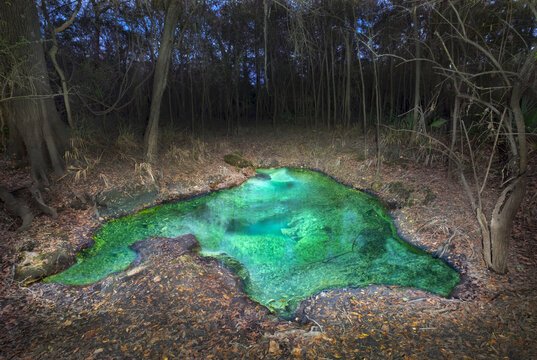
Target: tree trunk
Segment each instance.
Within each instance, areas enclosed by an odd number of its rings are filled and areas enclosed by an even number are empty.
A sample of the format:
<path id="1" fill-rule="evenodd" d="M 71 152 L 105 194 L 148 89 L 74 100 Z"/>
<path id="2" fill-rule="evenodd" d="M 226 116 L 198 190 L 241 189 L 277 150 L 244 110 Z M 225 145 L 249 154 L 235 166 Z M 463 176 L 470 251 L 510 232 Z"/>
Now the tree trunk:
<path id="1" fill-rule="evenodd" d="M 82 5 L 82 1 L 78 0 L 78 3 L 74 11 L 69 20 L 65 22 L 59 28 L 54 28 L 50 22 L 48 11 L 45 2 L 42 2 L 42 10 L 48 26 L 50 27 L 52 46 L 49 51 L 49 56 L 60 79 L 61 83 L 62 91 L 69 128 L 74 129 L 74 125 L 68 93 L 67 81 L 65 75 L 56 58 L 57 53 L 59 48 L 57 38 L 57 34 L 61 32 L 71 25 L 79 11 Z"/>
<path id="2" fill-rule="evenodd" d="M 526 187 L 526 176 L 524 174 L 512 182 L 502 193 L 496 204 L 492 213 L 490 225 L 488 231 L 482 232 L 483 238 L 483 255 L 488 266 L 493 270 L 502 274 L 507 272 L 507 266 L 509 251 L 509 246 L 512 224 L 525 193 Z"/>
<path id="3" fill-rule="evenodd" d="M 345 108 L 344 112 L 345 116 L 344 119 L 346 127 L 350 127 L 351 121 L 351 44 L 351 40 L 349 40 L 350 37 L 348 33 L 345 33 L 345 45 L 346 47 L 345 52 L 346 70 L 346 74 L 345 81 L 346 79 L 345 88 Z"/>
<path id="4" fill-rule="evenodd" d="M 382 162 L 380 138 L 380 123 L 381 119 L 380 98 L 380 93 L 379 76 L 377 66 L 377 61 L 376 57 L 373 61 L 374 76 L 375 98 L 376 120 L 376 130 L 375 134 L 376 140 L 377 160 L 376 169 L 376 176 L 380 175 L 381 164 Z"/>
<path id="5" fill-rule="evenodd" d="M 415 5 L 412 13 L 413 17 L 414 35 L 416 44 L 415 47 L 415 58 L 416 56 L 415 65 L 415 76 L 414 99 L 413 122 L 412 131 L 412 142 L 415 142 L 417 138 L 417 132 L 419 129 L 418 125 L 421 120 L 420 117 L 420 101 L 421 103 L 420 94 L 421 65 L 420 57 L 421 59 L 421 48 L 420 43 L 417 16 L 417 6 Z"/>
<path id="6" fill-rule="evenodd" d="M 171 0 L 169 4 L 166 13 L 163 32 L 154 75 L 153 83 L 152 98 L 149 119 L 145 135 L 145 158 L 147 162 L 153 162 L 156 158 L 158 147 L 158 130 L 161 104 L 163 93 L 166 87 L 166 81 L 168 73 L 172 48 L 173 46 L 175 31 L 181 8 L 180 9 L 179 2 Z"/>
<path id="7" fill-rule="evenodd" d="M 524 88 L 521 83 L 517 81 L 513 86 L 511 94 L 510 105 L 511 110 L 514 116 L 517 131 L 518 149 L 518 172 L 517 176 L 502 192 L 493 209 L 489 228 L 484 220 L 484 216 L 479 217 L 479 209 L 478 212 L 478 218 L 481 227 L 483 239 L 483 254 L 486 264 L 493 270 L 499 273 L 506 273 L 509 251 L 509 244 L 513 221 L 524 197 L 526 190 L 527 154 L 527 148 L 524 118 L 522 112 L 520 103 Z M 535 71 L 535 57 L 537 53 L 537 49 L 534 49 L 528 56 L 521 70 L 519 79 L 528 79 Z"/>
<path id="8" fill-rule="evenodd" d="M 452 123 L 451 126 L 451 133 L 450 152 L 451 155 L 454 151 L 456 142 L 457 132 L 457 127 L 459 120 L 460 116 L 460 112 L 461 98 L 458 96 L 459 92 L 459 86 L 455 80 L 454 84 L 456 91 L 455 96 L 455 100 L 451 116 Z M 453 168 L 453 161 L 451 157 L 449 157 L 448 170 L 448 177 L 451 177 Z"/>
<path id="9" fill-rule="evenodd" d="M 365 154 L 367 154 L 366 145 L 366 140 L 365 138 L 367 130 L 367 114 L 366 105 L 365 90 L 365 86 L 364 73 L 361 58 L 360 47 L 360 43 L 361 42 L 357 41 L 357 47 L 360 76 L 361 94 L 362 106 L 361 104 L 362 110 L 362 120 L 363 128 L 364 142 L 364 146 Z"/>
<path id="10" fill-rule="evenodd" d="M 490 227 L 488 231 L 482 232 L 483 238 L 483 255 L 488 266 L 493 270 L 499 273 L 506 273 L 509 251 L 509 243 L 513 221 L 526 192 L 527 149 L 524 120 L 520 105 L 520 102 L 523 91 L 522 86 L 517 82 L 513 87 L 511 97 L 510 106 L 514 116 L 517 130 L 519 167 L 517 178 L 510 183 L 502 192 L 494 207 L 491 218 Z M 535 49 L 527 60 L 521 72 L 521 79 L 529 77 L 535 70 L 533 58 L 537 52 Z"/>
<path id="11" fill-rule="evenodd" d="M 0 57 L 0 71 L 4 74 L 9 74 L 9 86 L 4 88 L 1 97 L 7 99 L 4 104 L 11 136 L 18 136 L 22 141 L 31 166 L 31 175 L 34 180 L 48 182 L 48 171 L 50 167 L 60 176 L 64 171 L 64 166 L 62 156 L 68 137 L 67 129 L 61 120 L 54 103 L 46 67 L 44 52 L 41 41 L 41 35 L 36 4 L 31 0 L 20 0 L 16 1 L 0 1 L 0 12 L 3 16 L 0 25 L 0 34 L 11 52 Z M 15 138 L 11 142 L 18 142 Z"/>

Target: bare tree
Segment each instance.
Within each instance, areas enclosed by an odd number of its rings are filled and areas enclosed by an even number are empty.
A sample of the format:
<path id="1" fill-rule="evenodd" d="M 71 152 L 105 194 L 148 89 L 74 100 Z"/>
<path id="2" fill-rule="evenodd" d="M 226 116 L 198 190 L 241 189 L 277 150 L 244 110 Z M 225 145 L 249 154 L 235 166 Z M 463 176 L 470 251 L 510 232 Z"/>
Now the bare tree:
<path id="1" fill-rule="evenodd" d="M 521 99 L 527 91 L 535 90 L 535 74 L 537 70 L 537 49 L 534 44 L 526 44 L 525 48 L 516 53 L 507 53 L 507 46 L 501 42 L 497 44 L 488 42 L 483 34 L 471 37 L 471 30 L 463 19 L 472 11 L 475 4 L 463 4 L 459 1 L 447 1 L 448 8 L 454 15 L 455 21 L 451 22 L 446 15 L 438 12 L 439 16 L 451 27 L 452 33 L 445 38 L 437 34 L 451 66 L 441 68 L 442 73 L 454 82 L 457 98 L 452 115 L 455 131 L 457 122 L 460 123 L 470 155 L 473 181 L 467 182 L 459 159 L 459 173 L 481 230 L 484 260 L 491 270 L 501 273 L 506 273 L 510 235 L 513 221 L 526 191 L 527 152 L 525 123 L 521 107 Z M 491 118 L 496 120 L 493 150 L 481 177 L 479 173 L 483 167 L 478 164 L 465 124 L 460 115 L 460 99 L 467 101 L 472 106 L 481 107 Z M 496 200 L 490 216 L 486 216 L 482 199 L 482 195 L 488 181 L 493 157 L 497 148 L 498 139 L 500 132 L 505 135 L 511 155 L 512 175 L 504 184 L 505 186 Z M 446 45 L 447 40 L 456 41 L 466 48 L 468 53 L 463 57 L 464 65 L 468 64 L 470 51 L 478 62 L 477 71 L 463 71 L 461 65 Z M 509 19 L 502 19 L 498 22 L 502 27 L 496 31 L 510 34 L 513 38 L 520 36 L 509 23 Z M 513 6 L 531 6 L 536 20 L 537 14 L 533 5 L 522 2 Z M 449 153 L 454 156 L 452 140 Z M 511 124 L 515 126 L 514 132 Z"/>

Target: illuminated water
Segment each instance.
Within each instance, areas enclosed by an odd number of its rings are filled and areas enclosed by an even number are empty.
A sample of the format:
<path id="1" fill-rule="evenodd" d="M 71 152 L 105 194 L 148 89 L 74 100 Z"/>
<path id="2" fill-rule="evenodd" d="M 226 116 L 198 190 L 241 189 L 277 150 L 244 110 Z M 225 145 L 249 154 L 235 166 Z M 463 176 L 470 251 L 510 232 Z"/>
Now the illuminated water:
<path id="1" fill-rule="evenodd" d="M 137 256 L 128 246 L 151 236 L 174 237 L 189 233 L 194 234 L 202 246 L 202 254 L 218 257 L 244 279 L 244 290 L 251 298 L 273 310 L 281 317 L 291 317 L 301 300 L 324 289 L 363 286 L 370 284 L 393 284 L 419 288 L 447 296 L 459 280 L 458 274 L 442 261 L 408 244 L 398 236 L 391 219 L 377 198 L 338 183 L 314 170 L 284 169 L 258 170 L 259 175 L 234 189 L 219 191 L 187 201 L 157 206 L 127 217 L 108 222 L 94 235 L 95 245 L 79 254 L 77 263 L 64 272 L 48 278 L 47 281 L 68 284 L 87 284 L 98 280 L 109 274 L 126 268 Z"/>

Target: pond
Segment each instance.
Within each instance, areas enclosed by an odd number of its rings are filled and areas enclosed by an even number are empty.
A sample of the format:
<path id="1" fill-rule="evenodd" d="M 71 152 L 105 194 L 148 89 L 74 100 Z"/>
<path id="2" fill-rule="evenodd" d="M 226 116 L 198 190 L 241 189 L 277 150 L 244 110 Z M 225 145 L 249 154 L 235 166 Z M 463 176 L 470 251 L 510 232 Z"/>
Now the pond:
<path id="1" fill-rule="evenodd" d="M 300 302 L 309 296 L 327 289 L 365 286 L 369 284 L 390 284 L 419 288 L 447 297 L 459 280 L 458 273 L 441 260 L 405 242 L 397 233 L 391 219 L 379 199 L 371 195 L 346 186 L 319 172 L 301 169 L 258 169 L 258 175 L 235 188 L 215 192 L 188 200 L 161 205 L 106 223 L 93 237 L 95 244 L 78 255 L 76 264 L 65 271 L 46 279 L 46 281 L 77 285 L 92 283 L 110 274 L 127 268 L 137 255 L 129 246 L 138 241 L 151 237 L 175 237 L 186 234 L 194 234 L 201 245 L 201 254 L 218 258 L 242 277 L 244 290 L 252 299 L 267 307 L 283 318 L 291 318 Z"/>

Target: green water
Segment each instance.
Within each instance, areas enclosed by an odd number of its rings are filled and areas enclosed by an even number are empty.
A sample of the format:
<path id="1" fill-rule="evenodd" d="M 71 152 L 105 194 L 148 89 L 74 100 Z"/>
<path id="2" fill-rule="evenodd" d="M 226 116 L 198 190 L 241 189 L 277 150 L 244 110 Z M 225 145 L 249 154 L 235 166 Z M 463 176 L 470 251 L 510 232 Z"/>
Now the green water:
<path id="1" fill-rule="evenodd" d="M 111 273 L 125 269 L 137 256 L 128 246 L 151 236 L 174 237 L 189 233 L 194 234 L 201 244 L 203 255 L 218 257 L 244 279 L 244 290 L 253 299 L 271 309 L 284 318 L 291 317 L 302 299 L 326 289 L 364 286 L 370 284 L 393 284 L 419 288 L 447 296 L 460 279 L 457 272 L 441 261 L 403 241 L 398 235 L 391 219 L 377 198 L 338 183 L 327 176 L 310 170 L 278 168 L 258 171 L 258 176 L 233 189 L 215 192 L 186 201 L 157 206 L 133 215 L 108 222 L 94 235 L 95 245 L 79 254 L 77 263 L 62 273 L 49 277 L 46 281 L 77 285 L 92 283 Z"/>

